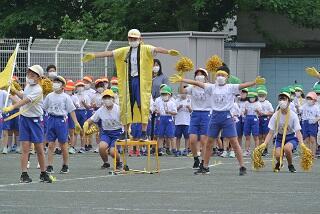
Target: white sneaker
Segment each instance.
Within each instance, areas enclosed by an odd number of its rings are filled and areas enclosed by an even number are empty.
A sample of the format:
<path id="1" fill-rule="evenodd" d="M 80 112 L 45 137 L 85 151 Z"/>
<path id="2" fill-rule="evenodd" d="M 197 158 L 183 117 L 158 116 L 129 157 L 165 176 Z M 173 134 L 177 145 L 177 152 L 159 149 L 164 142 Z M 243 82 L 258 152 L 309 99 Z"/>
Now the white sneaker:
<path id="1" fill-rule="evenodd" d="M 79 151 L 77 152 L 79 153 L 83 153 L 81 154 L 86 153 L 85 148 L 81 147 Z"/>
<path id="2" fill-rule="evenodd" d="M 235 158 L 235 152 L 234 151 L 230 151 L 229 157 L 231 158 Z"/>
<path id="3" fill-rule="evenodd" d="M 28 161 L 27 165 L 27 169 L 31 168 L 30 167 L 30 161 Z"/>
<path id="4" fill-rule="evenodd" d="M 226 158 L 228 157 L 228 152 L 227 151 L 223 151 L 223 154 L 222 152 L 221 157 Z"/>
<path id="5" fill-rule="evenodd" d="M 40 164 L 38 162 L 37 167 L 37 169 L 40 169 Z"/>
<path id="6" fill-rule="evenodd" d="M 70 153 L 68 154 L 75 154 L 76 152 L 74 148 L 72 147 L 70 147 L 68 152 Z"/>
<path id="7" fill-rule="evenodd" d="M 244 157 L 249 157 L 250 155 L 250 151 L 248 150 L 246 150 L 243 154 Z"/>
<path id="8" fill-rule="evenodd" d="M 5 146 L 2 151 L 2 154 L 7 154 L 8 152 L 8 148 Z"/>
<path id="9" fill-rule="evenodd" d="M 99 148 L 97 147 L 94 151 L 94 153 L 99 153 Z"/>

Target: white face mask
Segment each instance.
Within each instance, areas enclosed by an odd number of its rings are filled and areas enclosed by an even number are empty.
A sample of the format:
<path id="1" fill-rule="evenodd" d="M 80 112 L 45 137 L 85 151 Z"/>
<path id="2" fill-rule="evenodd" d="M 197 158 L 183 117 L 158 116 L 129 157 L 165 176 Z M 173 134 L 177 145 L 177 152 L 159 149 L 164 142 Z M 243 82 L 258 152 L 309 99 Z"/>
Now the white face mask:
<path id="1" fill-rule="evenodd" d="M 129 41 L 129 43 L 130 47 L 135 48 L 139 46 L 140 42 L 138 41 Z"/>
<path id="2" fill-rule="evenodd" d="M 87 90 L 90 89 L 91 84 L 90 86 L 90 84 L 85 84 L 84 88 Z"/>
<path id="3" fill-rule="evenodd" d="M 307 104 L 310 106 L 312 106 L 314 103 L 314 101 L 312 100 L 307 100 Z"/>
<path id="4" fill-rule="evenodd" d="M 221 76 L 217 76 L 216 79 L 216 83 L 217 81 L 218 85 L 224 85 L 226 82 L 226 77 Z"/>
<path id="5" fill-rule="evenodd" d="M 286 109 L 288 106 L 288 102 L 284 100 L 280 100 L 282 101 L 279 101 L 279 107 L 282 109 Z"/>
<path id="6" fill-rule="evenodd" d="M 154 66 L 153 69 L 153 73 L 158 73 L 160 69 L 160 67 L 158 66 Z"/>
<path id="7" fill-rule="evenodd" d="M 113 105 L 113 103 L 112 99 L 104 99 L 103 102 L 106 107 L 109 107 Z"/>
<path id="8" fill-rule="evenodd" d="M 57 72 L 48 72 L 48 77 L 52 79 L 56 77 L 57 77 Z"/>
<path id="9" fill-rule="evenodd" d="M 104 88 L 102 87 L 100 87 L 96 89 L 98 93 L 102 93 L 104 90 Z"/>
<path id="10" fill-rule="evenodd" d="M 161 95 L 162 100 L 166 102 L 167 101 L 169 100 L 169 96 L 167 95 Z"/>
<path id="11" fill-rule="evenodd" d="M 256 101 L 256 98 L 249 98 L 249 101 L 252 103 Z"/>
<path id="12" fill-rule="evenodd" d="M 77 93 L 78 92 L 80 93 L 84 91 L 84 87 L 78 87 L 77 89 Z"/>
<path id="13" fill-rule="evenodd" d="M 264 97 L 258 97 L 258 99 L 260 102 L 264 102 L 266 98 Z"/>
<path id="14" fill-rule="evenodd" d="M 26 83 L 30 85 L 35 85 L 36 83 L 37 82 L 33 79 L 29 79 L 31 78 L 26 77 Z"/>
<path id="15" fill-rule="evenodd" d="M 65 91 L 66 94 L 71 95 L 74 93 L 71 91 Z"/>
<path id="16" fill-rule="evenodd" d="M 205 76 L 203 75 L 198 75 L 200 76 L 196 76 L 195 79 L 197 81 L 204 83 L 205 81 Z"/>
<path id="17" fill-rule="evenodd" d="M 300 97 L 301 96 L 301 92 L 300 91 L 296 91 L 298 92 L 295 92 L 296 97 Z"/>
<path id="18" fill-rule="evenodd" d="M 53 90 L 55 91 L 59 91 L 61 89 L 62 85 L 62 83 L 60 83 L 54 82 L 53 85 Z"/>

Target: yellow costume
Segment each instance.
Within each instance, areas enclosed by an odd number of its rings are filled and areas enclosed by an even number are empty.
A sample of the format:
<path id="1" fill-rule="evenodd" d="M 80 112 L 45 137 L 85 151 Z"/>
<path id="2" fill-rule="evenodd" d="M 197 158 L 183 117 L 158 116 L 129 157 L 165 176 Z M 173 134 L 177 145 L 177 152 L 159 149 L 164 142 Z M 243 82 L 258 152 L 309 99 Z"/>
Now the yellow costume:
<path id="1" fill-rule="evenodd" d="M 149 116 L 150 102 L 152 83 L 152 78 L 153 58 L 154 60 L 153 53 L 154 47 L 150 45 L 146 45 L 140 44 L 140 60 L 138 63 L 140 66 L 139 76 L 140 80 L 140 87 L 141 109 L 141 113 L 136 103 L 135 102 L 133 111 L 131 111 L 130 95 L 129 90 L 129 83 L 127 90 L 127 99 L 125 98 L 126 90 L 126 83 L 127 79 L 130 74 L 130 70 L 128 68 L 127 71 L 129 73 L 126 74 L 126 64 L 124 61 L 130 48 L 131 47 L 125 47 L 114 50 L 113 53 L 117 71 L 119 95 L 121 114 L 121 121 L 123 124 L 136 123 L 142 123 L 147 124 Z M 126 113 L 126 106 L 127 104 L 127 121 L 125 117 Z"/>

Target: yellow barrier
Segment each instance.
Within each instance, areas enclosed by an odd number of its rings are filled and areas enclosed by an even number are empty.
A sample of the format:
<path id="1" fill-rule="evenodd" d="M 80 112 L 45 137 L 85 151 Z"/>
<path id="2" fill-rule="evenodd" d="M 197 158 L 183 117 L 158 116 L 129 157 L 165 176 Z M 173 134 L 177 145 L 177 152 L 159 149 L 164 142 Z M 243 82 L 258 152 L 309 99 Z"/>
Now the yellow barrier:
<path id="1" fill-rule="evenodd" d="M 127 161 L 125 155 L 125 147 L 128 146 L 147 146 L 147 161 L 145 170 L 129 170 L 129 172 L 140 173 L 145 173 L 149 174 L 156 173 L 160 172 L 160 165 L 159 161 L 158 150 L 157 141 L 144 141 L 146 142 L 128 140 L 127 142 L 117 141 L 115 144 L 115 148 L 118 148 L 118 146 L 121 146 L 122 148 L 123 153 L 122 154 L 123 165 L 125 166 L 127 163 Z M 151 170 L 151 146 L 154 145 L 155 149 L 155 153 L 156 169 Z M 114 164 L 114 169 L 113 169 L 115 173 L 120 171 L 116 171 L 117 153 L 118 153 L 117 149 L 115 149 L 115 154 L 114 161 L 113 166 Z"/>

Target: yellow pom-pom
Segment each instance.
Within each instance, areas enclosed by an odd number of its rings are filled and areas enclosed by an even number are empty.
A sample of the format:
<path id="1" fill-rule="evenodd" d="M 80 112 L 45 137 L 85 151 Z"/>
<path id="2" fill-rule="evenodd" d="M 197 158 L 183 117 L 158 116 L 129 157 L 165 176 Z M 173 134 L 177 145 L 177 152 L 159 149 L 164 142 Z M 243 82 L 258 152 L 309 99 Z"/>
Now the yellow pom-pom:
<path id="1" fill-rule="evenodd" d="M 252 160 L 253 168 L 257 170 L 258 169 L 263 168 L 265 166 L 264 162 L 262 158 L 263 151 L 265 150 L 266 146 L 266 144 L 264 143 L 260 145 L 254 149 L 252 156 Z"/>
<path id="2" fill-rule="evenodd" d="M 186 57 L 181 57 L 178 61 L 175 66 L 175 68 L 178 73 L 187 72 L 193 70 L 194 66 L 192 60 L 190 58 Z"/>
<path id="3" fill-rule="evenodd" d="M 210 71 L 211 72 L 216 72 L 218 68 L 222 66 L 223 62 L 219 56 L 218 55 L 214 55 L 212 56 L 208 59 L 208 60 L 206 64 L 206 70 Z"/>
<path id="4" fill-rule="evenodd" d="M 313 163 L 313 157 L 312 152 L 309 148 L 305 147 L 307 146 L 303 143 L 300 144 L 301 159 L 300 164 L 301 168 L 305 171 L 309 171 L 312 167 Z"/>
<path id="5" fill-rule="evenodd" d="M 53 90 L 52 86 L 53 84 L 51 80 L 47 78 L 43 78 L 45 79 L 42 79 L 40 84 L 42 88 L 43 92 L 43 96 L 44 94 L 45 96 L 52 92 Z"/>

